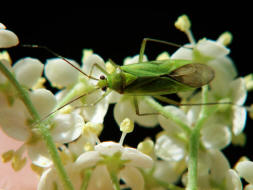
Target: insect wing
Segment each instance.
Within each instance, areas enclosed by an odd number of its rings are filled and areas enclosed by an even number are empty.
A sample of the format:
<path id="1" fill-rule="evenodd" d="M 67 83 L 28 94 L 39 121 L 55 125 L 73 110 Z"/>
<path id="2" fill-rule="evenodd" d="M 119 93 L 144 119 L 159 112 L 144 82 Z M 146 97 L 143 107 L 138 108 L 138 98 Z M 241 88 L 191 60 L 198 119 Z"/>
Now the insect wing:
<path id="1" fill-rule="evenodd" d="M 179 82 L 189 86 L 191 87 L 198 88 L 202 86 L 207 84 L 212 81 L 215 75 L 213 69 L 208 66 L 204 64 L 194 63 L 196 64 L 188 64 L 178 68 L 171 72 L 168 76 L 173 79 Z"/>
<path id="2" fill-rule="evenodd" d="M 191 61 L 187 60 L 170 60 L 172 59 L 168 60 L 153 61 L 138 63 L 126 65 L 119 67 L 125 72 L 131 74 L 137 77 L 155 77 L 168 74 L 172 72 L 174 70 L 178 68 L 183 66 L 183 65 L 192 63 Z"/>

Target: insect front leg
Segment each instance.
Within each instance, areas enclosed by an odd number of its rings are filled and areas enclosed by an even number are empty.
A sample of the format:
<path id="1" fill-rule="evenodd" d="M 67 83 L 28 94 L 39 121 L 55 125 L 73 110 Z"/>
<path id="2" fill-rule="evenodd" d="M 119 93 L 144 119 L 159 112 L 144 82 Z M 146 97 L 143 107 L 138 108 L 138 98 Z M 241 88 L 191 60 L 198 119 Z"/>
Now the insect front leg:
<path id="1" fill-rule="evenodd" d="M 94 102 L 90 104 L 86 104 L 81 106 L 77 106 L 73 108 L 75 109 L 87 107 L 90 107 L 94 106 L 100 102 L 102 100 L 108 95 L 112 92 L 111 91 L 109 88 L 103 95 Z"/>
<path id="2" fill-rule="evenodd" d="M 108 72 L 98 64 L 96 63 L 94 63 L 91 68 L 88 76 L 89 78 L 92 77 L 92 74 L 95 67 L 98 69 L 107 76 L 108 74 Z"/>
<path id="3" fill-rule="evenodd" d="M 136 113 L 136 115 L 141 116 L 157 115 L 158 115 L 160 114 L 156 112 L 152 113 L 140 113 L 138 102 L 136 95 L 135 97 L 134 95 L 133 100 Z"/>

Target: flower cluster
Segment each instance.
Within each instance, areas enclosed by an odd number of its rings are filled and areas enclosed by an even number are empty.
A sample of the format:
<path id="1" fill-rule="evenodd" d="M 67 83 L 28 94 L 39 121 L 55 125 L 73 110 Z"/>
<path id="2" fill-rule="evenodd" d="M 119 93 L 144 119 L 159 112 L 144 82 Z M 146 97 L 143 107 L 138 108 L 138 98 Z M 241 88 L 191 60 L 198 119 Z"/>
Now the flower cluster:
<path id="1" fill-rule="evenodd" d="M 136 79 L 131 71 L 122 77 L 121 72 L 136 67 L 126 67 L 137 65 L 140 60 L 139 55 L 128 57 L 124 60 L 122 69 L 110 60 L 106 62 L 91 50 L 83 50 L 82 66 L 73 60 L 60 57 L 48 59 L 44 65 L 37 58 L 26 57 L 13 63 L 7 51 L 0 52 L 0 122 L 1 132 L 23 143 L 17 150 L 10 150 L 2 154 L 2 161 L 11 163 L 15 171 L 21 170 L 26 163 L 27 158 L 33 162 L 32 168 L 40 177 L 38 190 L 53 189 L 111 190 L 130 189 L 136 190 L 197 189 L 243 189 L 242 177 L 250 184 L 245 185 L 246 190 L 253 189 L 253 163 L 247 158 L 241 158 L 233 169 L 222 150 L 231 144 L 242 146 L 247 142 L 244 132 L 247 114 L 247 108 L 243 105 L 246 100 L 247 92 L 252 89 L 252 75 L 245 77 L 239 77 L 232 60 L 228 55 L 230 51 L 227 46 L 232 41 L 232 35 L 228 32 L 223 33 L 216 41 L 205 38 L 196 41 L 191 31 L 191 23 L 187 16 L 183 14 L 175 23 L 176 28 L 185 33 L 189 39 L 189 43 L 182 46 L 170 56 L 167 52 L 160 54 L 152 64 L 167 64 L 167 69 L 176 73 L 157 76 L 150 74 L 133 87 L 137 88 L 132 94 L 119 93 Z M 124 147 L 124 140 L 127 133 L 133 132 L 134 122 L 143 127 L 155 127 L 160 124 L 162 130 L 154 139 L 148 138 L 139 143 L 137 148 Z M 114 117 L 122 132 L 120 142 L 105 141 L 100 143 L 99 136 L 103 129 L 103 121 L 110 104 L 114 104 Z M 181 98 L 180 103 L 170 100 L 158 93 L 153 97 L 145 95 L 151 95 L 152 88 L 142 90 L 143 85 L 158 84 L 159 77 L 169 79 L 174 86 L 169 87 Z M 7 30 L 4 25 L 0 23 L 0 48 L 9 48 L 19 43 L 18 37 L 11 31 Z M 202 87 L 201 91 L 186 85 L 207 80 L 205 68 L 215 72 L 215 77 L 209 84 Z M 55 95 L 43 85 L 47 81 L 59 90 Z M 205 64 L 197 72 L 194 67 L 182 67 L 188 64 Z M 142 59 L 140 64 L 148 64 L 148 57 L 139 53 Z M 173 105 L 162 106 L 159 101 L 172 103 Z M 128 77 L 126 82 L 122 83 L 123 77 Z M 197 73 L 193 78 L 192 73 Z"/>

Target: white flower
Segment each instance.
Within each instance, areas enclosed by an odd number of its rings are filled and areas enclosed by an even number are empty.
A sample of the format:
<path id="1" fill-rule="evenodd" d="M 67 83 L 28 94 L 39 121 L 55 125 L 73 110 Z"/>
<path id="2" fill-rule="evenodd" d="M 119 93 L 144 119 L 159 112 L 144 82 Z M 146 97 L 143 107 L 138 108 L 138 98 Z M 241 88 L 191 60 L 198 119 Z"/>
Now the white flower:
<path id="1" fill-rule="evenodd" d="M 38 80 L 41 76 L 43 71 L 43 65 L 38 59 L 32 58 L 27 57 L 27 58 L 22 59 L 15 63 L 13 67 L 13 68 L 15 75 L 16 78 L 19 82 L 21 84 L 28 88 L 30 88 L 35 85 Z"/>
<path id="2" fill-rule="evenodd" d="M 79 71 L 74 68 L 61 58 L 51 58 L 53 59 L 48 59 L 45 66 L 45 74 L 48 80 L 51 82 L 52 86 L 58 87 L 60 88 L 64 87 L 68 87 L 76 83 L 78 79 Z M 75 61 L 67 59 L 70 62 L 77 67 L 78 67 L 78 65 Z"/>
<path id="3" fill-rule="evenodd" d="M 120 178 L 125 182 L 127 186 L 134 190 L 140 190 L 144 189 L 144 181 L 143 177 L 138 168 L 151 168 L 153 163 L 151 158 L 133 148 L 125 148 L 120 144 L 112 142 L 104 142 L 95 146 L 95 150 L 86 152 L 82 154 L 77 158 L 75 162 L 65 167 L 76 189 L 80 189 L 83 180 L 88 180 L 87 190 L 105 190 L 109 189 L 113 190 L 114 183 L 111 177 L 113 176 L 118 176 L 118 184 Z M 49 189 L 56 185 L 59 189 L 62 187 L 59 179 L 55 173 L 57 171 L 53 168 L 44 172 L 40 180 L 38 189 Z M 75 176 L 81 176 L 87 172 L 91 172 L 91 175 L 89 179 L 85 179 L 85 175 L 83 178 L 79 177 L 72 177 Z"/>
<path id="4" fill-rule="evenodd" d="M 218 150 L 209 150 L 205 152 L 202 152 L 201 150 L 198 163 L 198 189 L 202 190 L 211 189 L 219 189 L 232 190 L 230 189 L 236 190 L 240 190 L 242 189 L 242 185 L 239 177 L 237 173 L 232 169 L 230 167 L 229 163 L 227 159 L 223 154 L 223 153 Z M 185 181 L 182 182 L 187 185 L 187 178 L 184 178 Z"/>
<path id="5" fill-rule="evenodd" d="M 9 70 L 11 70 L 12 69 L 11 64 L 11 60 L 8 53 L 5 51 L 1 52 L 0 53 L 0 62 Z M 6 83 L 7 79 L 3 74 L 4 73 L 0 72 L 0 84 L 2 84 Z"/>
<path id="6" fill-rule="evenodd" d="M 237 163 L 235 168 L 239 175 L 240 176 L 246 180 L 249 184 L 253 185 L 253 163 L 252 161 L 244 160 L 246 161 L 241 161 L 238 163 Z"/>
<path id="7" fill-rule="evenodd" d="M 1 23 L 0 24 L 0 48 L 8 48 L 18 45 L 19 41 L 17 36 L 16 35 L 16 34 L 9 30 L 7 30 L 5 26 Z"/>
<path id="8" fill-rule="evenodd" d="M 234 135 L 239 135 L 243 131 L 246 121 L 246 109 L 240 106 L 244 103 L 246 99 L 247 93 L 245 82 L 242 78 L 235 79 L 237 72 L 233 63 L 231 59 L 227 56 L 230 50 L 221 43 L 224 41 L 231 40 L 231 36 L 228 40 L 228 34 L 224 35 L 222 34 L 220 38 L 216 41 L 205 39 L 200 40 L 195 44 L 190 44 L 193 48 L 191 49 L 183 47 L 179 48 L 171 57 L 171 59 L 183 59 L 192 60 L 193 63 L 198 62 L 205 63 L 209 66 L 215 71 L 215 75 L 214 79 L 210 83 L 209 97 L 208 102 L 231 102 L 236 106 L 227 106 L 227 109 L 218 109 L 215 118 L 220 118 L 218 122 L 228 126 L 230 128 Z M 199 100 L 199 94 L 197 94 L 189 103 L 201 103 Z M 181 97 L 186 98 L 189 96 L 189 93 L 178 93 Z"/>
<path id="9" fill-rule="evenodd" d="M 28 91 L 28 89 L 32 89 L 36 84 L 40 78 L 43 70 L 43 65 L 39 60 L 32 58 L 25 58 L 17 62 L 14 66 L 9 69 L 13 71 L 17 80 L 25 87 L 24 90 L 26 90 L 31 102 L 40 116 L 41 119 L 46 119 L 48 120 L 47 124 L 50 129 L 50 131 L 55 142 L 60 143 L 66 143 L 71 142 L 80 136 L 84 125 L 84 121 L 82 117 L 79 113 L 75 112 L 65 114 L 57 113 L 49 118 L 45 118 L 56 109 L 57 102 L 56 98 L 51 91 L 44 89 L 37 89 Z M 7 80 L 4 80 L 7 88 L 3 88 L 3 90 L 0 94 L 1 109 L 0 110 L 0 122 L 2 130 L 9 136 L 20 141 L 23 141 L 25 146 L 28 150 L 28 154 L 34 164 L 44 167 L 51 165 L 51 160 L 46 147 L 36 128 L 32 129 L 36 124 L 32 119 L 30 114 L 24 104 L 16 95 L 16 91 L 12 87 Z M 21 158 L 24 151 L 19 151 L 19 155 Z M 9 62 L 7 62 L 9 66 L 10 67 Z M 38 121 L 43 123 L 44 121 Z"/>
<path id="10" fill-rule="evenodd" d="M 155 145 L 155 149 L 157 156 L 167 161 L 178 161 L 184 159 L 188 155 L 187 150 L 187 142 L 188 134 L 183 129 L 177 121 L 181 121 L 182 123 L 190 128 L 193 128 L 198 118 L 198 112 L 196 111 L 196 107 L 191 108 L 186 114 L 182 109 L 172 106 L 165 106 L 165 109 L 173 114 L 175 120 L 167 119 L 163 116 L 159 116 L 158 119 L 161 126 L 165 131 L 163 134 L 158 137 Z M 219 121 L 213 120 L 215 119 L 211 119 L 206 121 L 202 128 L 201 133 L 201 142 L 206 149 L 221 149 L 227 146 L 231 141 L 232 136 L 230 131 L 228 127 L 224 124 L 220 124 Z"/>
<path id="11" fill-rule="evenodd" d="M 48 60 L 46 66 L 45 70 L 45 74 L 53 86 L 60 88 L 64 87 L 67 88 L 57 93 L 58 107 L 66 105 L 71 101 L 75 99 L 80 96 L 85 95 L 81 98 L 76 100 L 70 104 L 73 108 L 78 110 L 85 120 L 90 122 L 97 123 L 102 123 L 105 115 L 108 109 L 109 105 L 107 98 L 104 98 L 98 102 L 97 101 L 101 98 L 104 93 L 102 90 L 96 90 L 95 88 L 96 80 L 89 79 L 89 78 L 75 68 L 74 68 L 63 60 L 58 58 Z M 81 70 L 87 74 L 85 75 L 90 75 L 90 70 L 94 64 L 98 64 L 102 67 L 105 68 L 104 60 L 96 54 L 92 54 L 87 57 L 83 58 L 83 65 Z M 101 71 L 95 67 L 93 67 L 92 77 L 97 78 L 102 75 Z M 78 64 L 72 60 L 67 60 L 69 61 L 78 68 L 79 68 Z"/>

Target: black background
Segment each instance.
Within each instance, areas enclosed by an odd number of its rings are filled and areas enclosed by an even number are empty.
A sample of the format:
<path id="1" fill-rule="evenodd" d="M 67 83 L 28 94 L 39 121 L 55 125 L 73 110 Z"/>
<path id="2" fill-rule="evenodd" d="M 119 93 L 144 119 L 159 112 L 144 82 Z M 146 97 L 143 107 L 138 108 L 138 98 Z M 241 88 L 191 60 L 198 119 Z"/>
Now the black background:
<path id="1" fill-rule="evenodd" d="M 186 36 L 181 32 L 175 29 L 174 23 L 178 16 L 185 14 L 189 16 L 192 22 L 192 31 L 196 40 L 205 37 L 212 39 L 217 39 L 222 32 L 229 31 L 233 34 L 233 41 L 229 48 L 231 48 L 231 56 L 235 63 L 240 75 L 244 76 L 252 71 L 251 67 L 252 63 L 252 18 L 250 10 L 250 5 L 237 3 L 237 4 L 228 3 L 224 6 L 219 3 L 212 2 L 193 4 L 185 4 L 183 1 L 178 4 L 167 4 L 156 2 L 147 8 L 143 6 L 137 7 L 136 4 L 120 5 L 113 5 L 109 8 L 99 3 L 92 5 L 85 4 L 80 5 L 69 2 L 67 4 L 59 3 L 57 7 L 50 5 L 36 4 L 32 7 L 20 8 L 16 11 L 10 10 L 5 11 L 6 13 L 1 12 L 0 22 L 4 23 L 7 27 L 18 35 L 21 43 L 28 44 L 37 44 L 46 46 L 65 57 L 74 59 L 80 63 L 83 48 L 91 48 L 105 60 L 109 58 L 113 59 L 116 63 L 121 64 L 123 60 L 126 56 L 133 56 L 138 54 L 141 42 L 144 37 L 148 37 L 183 44 L 188 42 Z M 232 147 L 225 150 L 225 154 L 230 156 L 232 165 L 242 155 L 248 155 L 253 161 L 253 156 L 251 148 L 252 141 L 251 128 L 252 122 L 248 120 L 246 129 L 248 140 L 247 148 L 243 149 L 236 147 Z M 15 48 L 9 51 L 14 61 L 26 56 L 31 56 L 36 57 L 43 61 L 53 56 L 43 50 Z M 119 140 L 120 136 L 119 130 L 114 122 L 112 115 L 112 108 L 111 108 L 105 119 L 105 128 L 100 139 L 105 140 Z M 140 127 L 136 127 L 134 132 L 127 136 L 125 143 L 129 145 L 135 146 L 148 135 L 153 135 L 161 128 L 149 129 L 145 129 Z M 172 53 L 177 49 L 159 44 L 148 44 L 146 54 L 150 60 L 154 59 L 160 52 L 165 51 Z M 253 101 L 249 94 L 248 105 Z"/>

